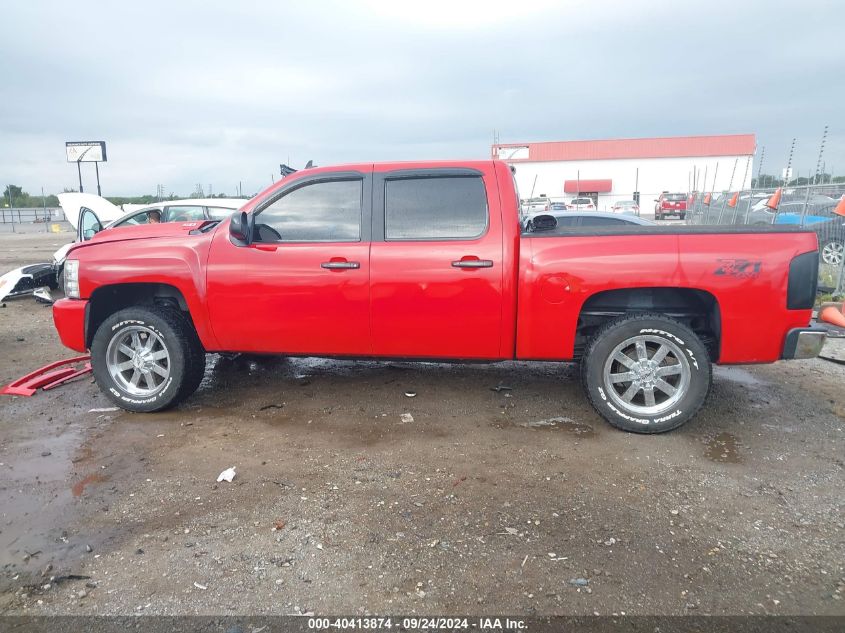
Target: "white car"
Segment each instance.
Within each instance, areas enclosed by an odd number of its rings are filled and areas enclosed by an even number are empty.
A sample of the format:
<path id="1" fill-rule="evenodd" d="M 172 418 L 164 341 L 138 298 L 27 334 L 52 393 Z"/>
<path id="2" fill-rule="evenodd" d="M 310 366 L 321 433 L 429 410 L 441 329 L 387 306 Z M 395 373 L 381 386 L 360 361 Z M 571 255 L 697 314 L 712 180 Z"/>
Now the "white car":
<path id="1" fill-rule="evenodd" d="M 581 197 L 577 198 L 573 198 L 567 205 L 567 208 L 571 210 L 588 211 L 595 211 L 597 208 L 592 198 L 586 197 Z"/>
<path id="2" fill-rule="evenodd" d="M 614 213 L 630 214 L 639 215 L 640 211 L 638 203 L 633 200 L 622 200 L 614 203 L 611 207 L 611 212 Z"/>
<path id="3" fill-rule="evenodd" d="M 132 208 L 128 212 L 98 195 L 82 193 L 57 194 L 66 219 L 76 231 L 77 235 L 76 241 L 86 241 L 102 230 L 116 227 L 150 223 L 155 221 L 162 222 L 186 222 L 224 219 L 245 204 L 248 200 L 223 198 L 174 200 L 142 205 L 125 205 Z M 64 260 L 72 244 L 66 244 L 54 253 L 54 266 L 60 278 Z"/>

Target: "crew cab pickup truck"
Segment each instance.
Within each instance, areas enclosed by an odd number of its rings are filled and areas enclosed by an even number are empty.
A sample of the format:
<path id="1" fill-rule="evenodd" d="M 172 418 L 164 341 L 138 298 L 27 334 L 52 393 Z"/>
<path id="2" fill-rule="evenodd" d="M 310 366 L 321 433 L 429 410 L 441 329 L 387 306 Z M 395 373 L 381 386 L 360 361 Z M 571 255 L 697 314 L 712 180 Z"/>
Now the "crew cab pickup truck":
<path id="1" fill-rule="evenodd" d="M 137 226 L 107 230 L 70 250 L 64 272 L 67 297 L 54 304 L 54 320 L 63 344 L 77 351 L 90 350 L 95 379 L 107 396 L 124 409 L 145 413 L 170 407 L 192 394 L 203 380 L 206 353 L 225 352 L 361 358 L 580 361 L 585 392 L 599 414 L 621 429 L 648 434 L 670 430 L 691 419 L 703 404 L 711 385 L 711 364 L 763 363 L 817 355 L 825 338 L 824 332 L 810 327 L 819 259 L 816 234 L 796 228 L 625 226 L 575 229 L 557 228 L 554 216 L 535 217 L 532 232 L 523 232 L 514 174 L 505 162 L 489 161 L 365 164 L 315 168 L 294 173 L 258 195 L 227 220 Z"/>

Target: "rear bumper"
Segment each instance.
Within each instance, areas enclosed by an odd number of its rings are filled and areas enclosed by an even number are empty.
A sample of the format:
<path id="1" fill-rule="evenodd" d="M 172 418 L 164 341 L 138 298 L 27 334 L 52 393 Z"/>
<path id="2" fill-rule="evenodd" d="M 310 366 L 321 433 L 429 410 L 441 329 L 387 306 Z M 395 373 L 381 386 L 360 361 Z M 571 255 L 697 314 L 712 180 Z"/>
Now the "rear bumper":
<path id="1" fill-rule="evenodd" d="M 782 355 L 782 359 L 800 359 L 813 358 L 819 355 L 827 337 L 827 331 L 823 328 L 794 328 L 789 331 L 785 341 Z"/>
<path id="2" fill-rule="evenodd" d="M 62 344 L 71 349 L 81 352 L 87 351 L 85 332 L 88 300 L 70 299 L 65 298 L 55 302 L 53 306 L 53 319 Z"/>

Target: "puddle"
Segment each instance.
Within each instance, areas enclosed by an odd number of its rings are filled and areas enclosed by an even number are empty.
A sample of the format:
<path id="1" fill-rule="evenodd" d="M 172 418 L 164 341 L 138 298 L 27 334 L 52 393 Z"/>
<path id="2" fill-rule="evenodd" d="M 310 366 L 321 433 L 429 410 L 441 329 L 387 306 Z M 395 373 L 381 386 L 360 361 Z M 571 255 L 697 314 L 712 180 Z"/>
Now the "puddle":
<path id="1" fill-rule="evenodd" d="M 560 431 L 568 433 L 587 437 L 595 434 L 594 430 L 592 426 L 588 424 L 578 422 L 567 417 L 556 417 L 547 419 L 525 422 L 513 422 L 505 420 L 494 421 L 491 426 L 501 429 L 511 427 L 519 427 L 533 430 L 552 431 Z"/>
<path id="2" fill-rule="evenodd" d="M 739 450 L 740 445 L 736 437 L 729 433 L 724 432 L 718 434 L 707 441 L 705 453 L 705 457 L 711 461 L 719 463 L 740 463 L 742 460 Z"/>

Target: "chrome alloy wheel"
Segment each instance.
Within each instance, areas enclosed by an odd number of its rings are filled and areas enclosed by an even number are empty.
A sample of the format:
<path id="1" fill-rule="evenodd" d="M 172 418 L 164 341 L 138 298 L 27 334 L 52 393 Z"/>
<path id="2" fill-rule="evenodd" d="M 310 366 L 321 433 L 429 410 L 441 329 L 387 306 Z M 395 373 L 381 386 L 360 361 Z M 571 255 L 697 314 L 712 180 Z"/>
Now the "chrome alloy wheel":
<path id="1" fill-rule="evenodd" d="M 651 416 L 659 414 L 675 406 L 685 395 L 690 385 L 691 373 L 689 361 L 681 348 L 669 339 L 655 335 L 638 335 L 627 339 L 615 347 L 605 363 L 602 376 L 605 390 L 611 400 L 624 411 L 640 415 Z"/>
<path id="2" fill-rule="evenodd" d="M 170 355 L 161 337 L 151 329 L 145 326 L 134 325 L 123 329 L 110 340 L 106 354 L 106 361 L 109 374 L 120 388 L 132 395 L 140 397 L 151 397 L 163 388 L 170 375 Z"/>
<path id="3" fill-rule="evenodd" d="M 845 255 L 845 245 L 842 241 L 832 240 L 822 246 L 822 253 L 821 253 L 823 262 L 827 264 L 839 265 L 843 263 L 843 258 Z"/>

